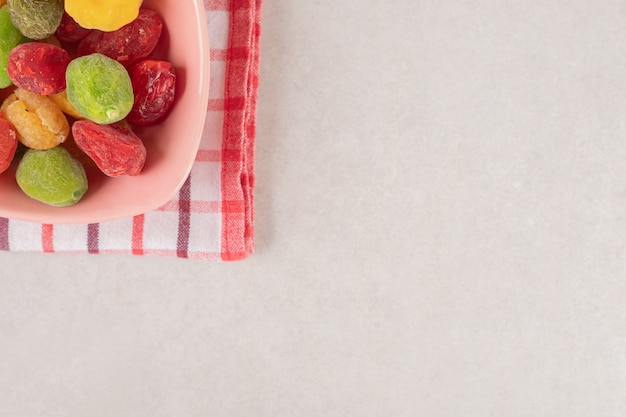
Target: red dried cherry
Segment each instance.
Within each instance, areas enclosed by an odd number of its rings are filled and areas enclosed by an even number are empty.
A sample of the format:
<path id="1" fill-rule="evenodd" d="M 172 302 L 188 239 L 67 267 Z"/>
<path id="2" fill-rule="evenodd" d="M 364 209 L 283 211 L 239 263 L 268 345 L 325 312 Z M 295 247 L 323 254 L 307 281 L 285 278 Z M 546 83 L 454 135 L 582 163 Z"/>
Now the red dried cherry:
<path id="1" fill-rule="evenodd" d="M 10 165 L 14 157 L 18 143 L 16 130 L 10 122 L 4 119 L 0 118 L 0 173 L 6 171 Z"/>
<path id="2" fill-rule="evenodd" d="M 65 72 L 70 60 L 69 54 L 62 48 L 52 44 L 37 42 L 27 42 L 19 45 L 12 49 L 9 54 L 7 69 L 8 76 L 15 85 L 27 91 L 38 94 L 46 95 L 60 93 L 65 89 L 66 85 Z"/>
<path id="3" fill-rule="evenodd" d="M 108 176 L 115 177 L 122 175 L 139 175 L 144 165 L 146 157 L 146 150 L 140 138 L 131 131 L 115 124 L 101 125 L 88 120 L 75 121 L 72 127 L 73 138 L 77 146 L 91 158 L 102 172 Z"/>
<path id="4" fill-rule="evenodd" d="M 55 33 L 56 37 L 62 41 L 71 43 L 79 41 L 88 35 L 92 30 L 84 28 L 77 23 L 71 16 L 64 12 L 62 17 L 61 22 Z"/>
<path id="5" fill-rule="evenodd" d="M 106 32 L 94 30 L 79 42 L 77 49 L 77 55 L 82 56 L 97 52 L 107 56 L 116 60 L 125 66 L 129 66 L 149 56 L 155 48 L 159 40 L 163 26 L 163 22 L 159 15 L 154 11 L 141 8 L 138 16 L 135 20 L 119 29 L 111 32 Z"/>
<path id="6" fill-rule="evenodd" d="M 174 69 L 170 63 L 166 61 L 156 60 L 145 60 L 130 68 L 129 73 L 131 78 L 134 94 L 134 102 L 133 107 L 127 118 L 128 121 L 139 125 L 150 125 L 156 123 L 167 114 L 174 100 L 175 92 L 176 77 Z"/>

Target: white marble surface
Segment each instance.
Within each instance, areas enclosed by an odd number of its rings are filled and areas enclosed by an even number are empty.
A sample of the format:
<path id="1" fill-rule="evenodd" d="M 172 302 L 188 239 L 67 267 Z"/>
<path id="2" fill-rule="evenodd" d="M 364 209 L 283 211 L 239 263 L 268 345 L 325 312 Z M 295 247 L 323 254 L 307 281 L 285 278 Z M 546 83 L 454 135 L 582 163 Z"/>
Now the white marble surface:
<path id="1" fill-rule="evenodd" d="M 265 1 L 263 13 L 262 65 L 257 150 L 257 253 L 244 263 L 210 264 L 172 259 L 0 253 L 0 417 L 208 417 L 331 416 L 346 417 L 625 416 L 626 377 L 626 4 L 616 0 L 529 0 L 521 2 L 429 0 L 363 1 Z"/>

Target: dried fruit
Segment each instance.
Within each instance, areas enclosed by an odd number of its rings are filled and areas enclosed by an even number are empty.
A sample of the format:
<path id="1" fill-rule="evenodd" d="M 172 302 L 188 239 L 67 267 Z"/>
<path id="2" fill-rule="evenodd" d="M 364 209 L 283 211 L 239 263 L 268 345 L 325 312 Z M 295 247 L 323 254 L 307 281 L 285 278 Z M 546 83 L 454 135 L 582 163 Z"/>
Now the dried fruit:
<path id="1" fill-rule="evenodd" d="M 58 146 L 47 150 L 28 150 L 21 159 L 16 172 L 16 180 L 19 186 L 25 194 L 34 199 L 53 206 L 63 207 L 75 204 L 84 196 L 88 188 L 86 173 L 82 165 L 63 148 Z"/>
<path id="2" fill-rule="evenodd" d="M 111 31 L 116 30 L 132 21 L 137 17 L 142 0 L 65 0 L 65 10 L 75 21 L 83 27 L 89 29 L 98 29 L 104 31 Z"/>
<path id="3" fill-rule="evenodd" d="M 102 125 L 86 120 L 74 122 L 72 132 L 74 140 L 80 149 L 88 155 L 96 164 L 105 175 L 113 177 L 124 175 L 139 175 L 144 165 L 146 158 L 146 150 L 140 138 L 131 131 L 115 124 L 107 125 Z"/>
<path id="4" fill-rule="evenodd" d="M 4 118 L 11 122 L 17 131 L 19 141 L 31 149 L 49 149 L 63 142 L 68 137 L 70 130 L 69 124 L 64 114 L 47 96 L 37 94 L 18 88 L 4 102 L 0 109 Z"/>
<path id="5" fill-rule="evenodd" d="M 99 53 L 95 53 L 85 56 L 76 58 L 70 62 L 66 70 L 67 98 L 78 111 L 87 118 L 95 122 L 105 124 L 117 122 L 127 116 L 133 106 L 134 98 L 131 81 L 127 71 L 120 63 Z"/>
<path id="6" fill-rule="evenodd" d="M 4 119 L 0 118 L 0 173 L 4 172 L 10 165 L 14 157 L 17 147 L 18 142 L 16 130 L 11 123 Z"/>
<path id="7" fill-rule="evenodd" d="M 13 23 L 20 31 L 23 35 L 31 39 L 42 39 L 46 38 L 54 33 L 59 25 L 64 11 L 64 4 L 63 0 L 7 0 L 10 16 Z"/>
<path id="8" fill-rule="evenodd" d="M 169 62 L 158 60 L 145 60 L 132 67 L 129 71 L 133 87 L 135 97 L 133 107 L 127 118 L 131 123 L 142 125 L 150 125 L 156 123 L 167 114 L 174 100 L 176 79 L 175 73 L 172 66 Z"/>
<path id="9" fill-rule="evenodd" d="M 37 42 L 30 42 L 21 44 L 12 49 L 9 55 L 7 70 L 9 76 L 15 85 L 28 91 L 39 94 L 56 94 L 66 89 L 65 72 L 70 60 L 68 53 L 60 47 L 52 44 Z"/>
<path id="10" fill-rule="evenodd" d="M 84 28 L 77 23 L 70 15 L 65 12 L 62 17 L 60 24 L 55 33 L 56 36 L 62 41 L 71 43 L 79 41 L 89 34 L 91 30 Z"/>
<path id="11" fill-rule="evenodd" d="M 12 24 L 10 17 L 8 7 L 5 5 L 0 8 L 0 88 L 5 88 L 13 84 L 7 73 L 7 66 L 10 52 L 14 47 L 27 40 L 18 29 Z"/>
<path id="12" fill-rule="evenodd" d="M 130 23 L 115 31 L 109 32 L 97 31 L 93 31 L 78 43 L 77 54 L 81 56 L 97 52 L 105 55 L 116 60 L 126 66 L 131 65 L 149 56 L 155 48 L 159 40 L 162 31 L 163 23 L 159 15 L 154 11 L 142 8 L 139 13 L 138 17 Z"/>

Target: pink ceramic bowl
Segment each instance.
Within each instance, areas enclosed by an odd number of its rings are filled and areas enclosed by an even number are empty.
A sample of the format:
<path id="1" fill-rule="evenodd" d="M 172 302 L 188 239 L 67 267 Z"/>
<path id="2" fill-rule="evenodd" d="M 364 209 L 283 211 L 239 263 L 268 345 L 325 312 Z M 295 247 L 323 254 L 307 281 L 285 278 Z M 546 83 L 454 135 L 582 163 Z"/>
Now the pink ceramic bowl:
<path id="1" fill-rule="evenodd" d="M 142 173 L 138 176 L 107 177 L 94 168 L 86 168 L 90 188 L 81 201 L 70 207 L 53 207 L 29 198 L 19 188 L 15 180 L 15 165 L 0 175 L 0 216 L 15 219 L 44 223 L 93 223 L 136 215 L 158 208 L 172 198 L 183 184 L 191 169 L 201 140 L 208 100 L 209 78 L 209 47 L 205 13 L 202 0 L 144 0 L 143 6 L 159 13 L 164 21 L 164 29 L 155 56 L 161 58 L 166 57 L 175 67 L 177 76 L 176 100 L 167 118 L 155 126 L 133 129 L 143 140 L 147 150 L 147 159 Z"/>

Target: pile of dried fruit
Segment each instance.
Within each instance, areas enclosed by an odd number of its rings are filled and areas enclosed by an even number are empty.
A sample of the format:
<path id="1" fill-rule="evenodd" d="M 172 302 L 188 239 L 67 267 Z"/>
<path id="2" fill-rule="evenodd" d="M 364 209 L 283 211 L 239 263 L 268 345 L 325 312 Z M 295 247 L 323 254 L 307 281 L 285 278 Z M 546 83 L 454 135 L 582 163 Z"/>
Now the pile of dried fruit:
<path id="1" fill-rule="evenodd" d="M 151 58 L 163 31 L 163 21 L 156 12 L 141 7 L 141 0 L 44 0 L 35 2 L 27 0 L 9 0 L 0 9 L 0 87 L 5 98 L 0 107 L 0 172 L 6 171 L 12 162 L 17 163 L 16 178 L 19 187 L 30 197 L 50 205 L 65 206 L 77 203 L 87 191 L 87 178 L 81 160 L 93 162 L 106 176 L 139 175 L 146 160 L 146 150 L 141 139 L 132 131 L 133 125 L 147 126 L 158 123 L 166 117 L 174 102 L 176 78 L 173 66 L 166 60 Z"/>

